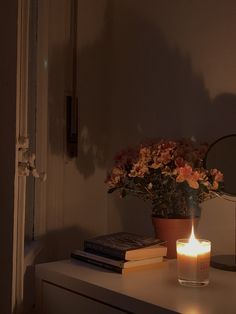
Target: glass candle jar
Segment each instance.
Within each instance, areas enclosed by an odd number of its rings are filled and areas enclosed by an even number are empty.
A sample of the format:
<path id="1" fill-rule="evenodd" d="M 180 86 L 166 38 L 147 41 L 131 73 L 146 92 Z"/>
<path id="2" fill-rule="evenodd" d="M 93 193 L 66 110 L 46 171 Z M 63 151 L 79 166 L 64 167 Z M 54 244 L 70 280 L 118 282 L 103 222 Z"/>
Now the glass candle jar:
<path id="1" fill-rule="evenodd" d="M 211 249 L 211 242 L 207 240 L 192 238 L 194 239 L 181 239 L 177 240 L 176 246 L 177 252 L 177 257 L 178 279 L 179 283 L 183 285 L 196 287 L 208 285 L 209 281 L 210 255 Z"/>

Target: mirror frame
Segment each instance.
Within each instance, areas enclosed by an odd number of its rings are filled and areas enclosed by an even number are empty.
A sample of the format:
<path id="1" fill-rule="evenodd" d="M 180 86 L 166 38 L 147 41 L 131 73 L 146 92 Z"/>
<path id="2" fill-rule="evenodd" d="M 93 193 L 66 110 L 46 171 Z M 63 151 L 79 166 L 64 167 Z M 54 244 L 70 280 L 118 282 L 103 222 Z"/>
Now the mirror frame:
<path id="1" fill-rule="evenodd" d="M 203 163 L 204 168 L 209 169 L 209 167 L 207 167 L 207 157 L 212 148 L 219 142 L 227 138 L 234 137 L 236 138 L 236 134 L 232 133 L 234 134 L 225 135 L 217 139 L 213 142 L 212 142 L 208 148 L 204 158 Z M 228 193 L 228 192 L 223 190 L 222 194 L 218 194 L 218 197 L 222 198 L 229 201 L 234 202 L 236 203 L 236 194 Z M 222 170 L 220 169 L 219 169 L 220 171 Z"/>
<path id="2" fill-rule="evenodd" d="M 234 254 L 224 255 L 226 254 L 212 256 L 211 259 L 210 265 L 215 268 L 222 269 L 226 271 L 229 271 L 236 272 L 236 227 L 235 229 L 235 250 Z M 207 157 L 212 148 L 219 142 L 225 139 L 227 139 L 231 137 L 235 137 L 236 139 L 236 134 L 230 134 L 221 137 L 214 141 L 208 148 L 204 158 L 203 163 L 204 168 L 209 169 L 207 166 Z M 225 200 L 230 201 L 234 203 L 235 210 L 234 211 L 234 219 L 236 224 L 236 194 L 228 193 L 227 192 L 223 190 L 221 195 L 217 193 L 219 197 Z"/>

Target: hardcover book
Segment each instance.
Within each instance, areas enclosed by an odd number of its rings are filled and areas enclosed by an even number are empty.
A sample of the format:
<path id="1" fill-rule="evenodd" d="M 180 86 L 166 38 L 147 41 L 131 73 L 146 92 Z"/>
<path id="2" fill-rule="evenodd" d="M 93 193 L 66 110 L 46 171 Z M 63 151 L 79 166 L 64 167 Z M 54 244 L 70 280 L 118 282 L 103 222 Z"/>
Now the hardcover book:
<path id="1" fill-rule="evenodd" d="M 71 257 L 72 257 L 83 262 L 108 270 L 118 273 L 122 274 L 126 274 L 135 271 L 139 271 L 153 269 L 157 269 L 167 265 L 167 261 L 165 260 L 157 262 L 150 263 L 141 265 L 133 265 L 135 266 L 125 268 L 110 264 L 97 260 L 90 258 L 85 257 L 81 255 L 73 254 L 72 252 Z"/>
<path id="2" fill-rule="evenodd" d="M 138 260 L 129 261 L 114 259 L 95 254 L 81 250 L 76 249 L 72 251 L 71 256 L 73 258 L 84 261 L 96 261 L 107 264 L 122 268 L 130 268 L 139 266 L 152 264 L 164 261 L 162 256 Z"/>
<path id="3" fill-rule="evenodd" d="M 99 236 L 84 241 L 84 250 L 88 252 L 122 260 L 137 260 L 156 257 L 161 256 L 166 256 L 167 248 L 163 245 L 164 243 L 159 239 L 154 238 L 125 232 L 120 232 Z"/>

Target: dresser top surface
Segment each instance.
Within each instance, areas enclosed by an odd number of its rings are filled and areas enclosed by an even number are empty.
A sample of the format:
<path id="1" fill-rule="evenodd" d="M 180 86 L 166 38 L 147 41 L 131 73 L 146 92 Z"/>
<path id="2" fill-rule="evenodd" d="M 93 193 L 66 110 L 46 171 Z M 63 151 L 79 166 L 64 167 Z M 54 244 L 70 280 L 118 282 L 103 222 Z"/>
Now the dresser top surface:
<path id="1" fill-rule="evenodd" d="M 177 280 L 177 266 L 175 260 L 169 261 L 166 266 L 159 269 L 146 270 L 133 272 L 123 275 L 81 262 L 73 260 L 65 260 L 61 261 L 36 265 L 36 276 L 41 279 L 57 284 L 72 290 L 79 290 L 81 287 L 81 283 L 85 283 L 92 287 L 99 287 L 106 291 L 113 292 L 113 295 L 125 296 L 167 309 L 181 313 L 192 314 L 209 314 L 224 313 L 231 314 L 235 313 L 236 303 L 236 272 L 231 272 L 210 268 L 210 282 L 208 286 L 199 288 L 192 288 L 181 286 Z"/>

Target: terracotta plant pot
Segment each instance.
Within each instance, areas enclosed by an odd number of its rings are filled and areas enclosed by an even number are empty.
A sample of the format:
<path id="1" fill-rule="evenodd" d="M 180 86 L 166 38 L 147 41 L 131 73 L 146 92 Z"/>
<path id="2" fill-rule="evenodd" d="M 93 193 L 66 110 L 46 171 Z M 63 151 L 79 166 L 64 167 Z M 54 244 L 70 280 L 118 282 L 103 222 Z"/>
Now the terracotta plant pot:
<path id="1" fill-rule="evenodd" d="M 176 258 L 176 240 L 178 239 L 185 238 L 189 238 L 189 237 L 191 233 L 192 224 L 194 223 L 194 230 L 197 226 L 199 218 L 191 219 L 192 218 L 175 219 L 170 219 L 164 218 L 152 217 L 152 222 L 154 227 L 155 235 L 158 238 L 164 241 L 167 241 L 167 258 L 171 259 Z"/>

